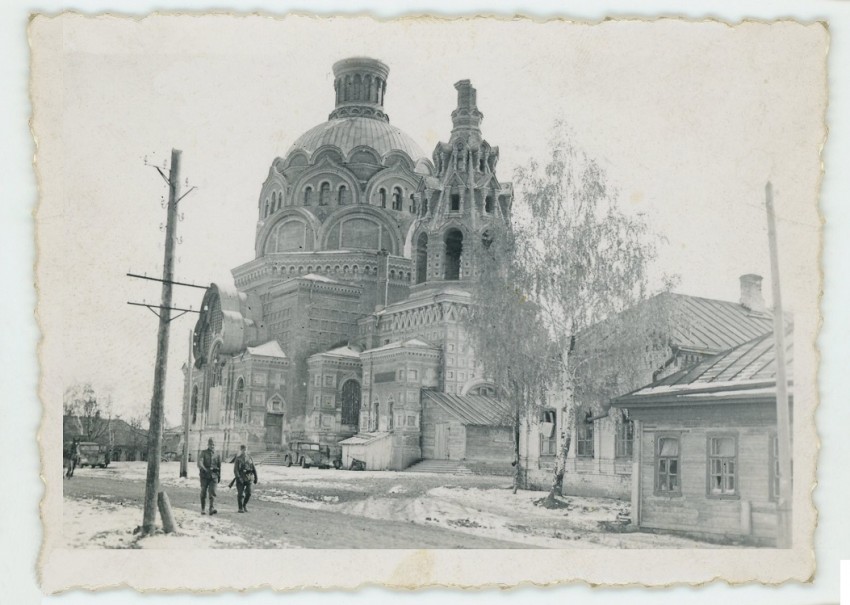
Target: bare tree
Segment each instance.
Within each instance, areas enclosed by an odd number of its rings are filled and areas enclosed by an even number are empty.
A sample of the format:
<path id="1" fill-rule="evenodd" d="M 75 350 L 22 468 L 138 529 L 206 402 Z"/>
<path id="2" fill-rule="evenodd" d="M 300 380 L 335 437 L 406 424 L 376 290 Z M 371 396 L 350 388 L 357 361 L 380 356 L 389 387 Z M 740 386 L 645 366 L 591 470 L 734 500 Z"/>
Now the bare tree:
<path id="1" fill-rule="evenodd" d="M 470 324 L 477 355 L 488 375 L 493 376 L 520 409 L 519 416 L 535 414 L 547 395 L 561 407 L 561 434 L 548 505 L 561 490 L 578 405 L 592 406 L 592 412 L 578 421 L 592 421 L 606 413 L 607 402 L 638 373 L 645 374 L 648 354 L 665 347 L 670 314 L 663 304 L 642 304 L 649 297 L 648 270 L 656 255 L 657 240 L 641 215 L 628 216 L 619 208 L 617 191 L 609 186 L 605 171 L 576 146 L 568 129 L 559 122 L 554 128 L 545 162 L 534 160 L 516 170 L 517 201 L 512 228 L 494 238 L 493 244 L 477 253 L 476 313 Z M 484 312 L 496 315 L 498 323 L 481 318 Z"/>
<path id="2" fill-rule="evenodd" d="M 110 395 L 98 396 L 90 383 L 78 383 L 67 388 L 64 393 L 63 404 L 64 413 L 76 425 L 81 441 L 97 441 L 99 438 L 110 435 L 112 414 L 112 403 Z"/>

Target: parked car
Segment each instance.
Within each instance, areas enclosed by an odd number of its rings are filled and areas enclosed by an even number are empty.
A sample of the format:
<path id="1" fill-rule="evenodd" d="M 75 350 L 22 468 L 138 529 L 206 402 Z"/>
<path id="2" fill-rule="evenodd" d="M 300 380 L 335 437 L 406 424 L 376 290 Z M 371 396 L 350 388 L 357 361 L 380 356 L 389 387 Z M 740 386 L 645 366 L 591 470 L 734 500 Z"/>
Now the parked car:
<path id="1" fill-rule="evenodd" d="M 331 452 L 330 446 L 312 442 L 296 442 L 295 444 L 291 444 L 284 458 L 285 466 L 299 465 L 304 468 L 308 468 L 312 466 L 326 469 L 332 467 L 338 469 L 342 466 L 341 457 L 341 452 Z"/>
<path id="2" fill-rule="evenodd" d="M 171 451 L 167 451 L 162 453 L 161 460 L 163 462 L 167 462 L 176 461 L 180 459 L 179 453 Z"/>
<path id="3" fill-rule="evenodd" d="M 79 444 L 80 458 L 79 467 L 85 467 L 85 466 L 106 468 L 111 461 L 108 446 L 98 444 L 93 442 L 82 442 Z"/>

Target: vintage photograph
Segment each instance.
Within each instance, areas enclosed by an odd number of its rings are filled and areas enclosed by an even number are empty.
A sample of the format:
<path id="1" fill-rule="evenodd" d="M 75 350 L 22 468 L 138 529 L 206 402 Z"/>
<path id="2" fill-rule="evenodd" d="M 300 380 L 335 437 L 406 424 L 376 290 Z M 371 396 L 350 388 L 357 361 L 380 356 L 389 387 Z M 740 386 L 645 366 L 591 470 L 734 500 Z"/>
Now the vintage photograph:
<path id="1" fill-rule="evenodd" d="M 821 227 L 818 205 L 825 128 L 827 28 L 821 23 L 614 20 L 598 23 L 515 19 L 357 18 L 156 15 L 140 19 L 65 14 L 35 17 L 30 24 L 35 169 L 39 180 L 37 288 L 41 347 L 43 518 L 42 583 L 48 591 L 123 583 L 140 588 L 337 587 L 375 581 L 397 586 L 516 584 L 576 580 L 653 585 L 673 582 L 806 580 L 811 574 L 817 440 L 815 426 Z M 199 557 L 199 569 L 174 570 L 161 555 L 176 550 Z M 227 549 L 252 569 L 238 576 L 214 550 Z"/>

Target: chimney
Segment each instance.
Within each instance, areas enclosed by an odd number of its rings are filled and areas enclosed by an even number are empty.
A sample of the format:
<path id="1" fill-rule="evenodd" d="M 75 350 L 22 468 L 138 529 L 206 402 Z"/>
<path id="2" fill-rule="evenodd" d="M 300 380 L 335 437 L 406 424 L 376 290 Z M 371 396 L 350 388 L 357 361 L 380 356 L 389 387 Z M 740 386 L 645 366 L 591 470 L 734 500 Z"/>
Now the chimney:
<path id="1" fill-rule="evenodd" d="M 740 303 L 745 309 L 756 312 L 766 312 L 765 302 L 762 293 L 762 276 L 755 274 L 745 274 L 740 277 L 740 284 L 741 294 Z"/>

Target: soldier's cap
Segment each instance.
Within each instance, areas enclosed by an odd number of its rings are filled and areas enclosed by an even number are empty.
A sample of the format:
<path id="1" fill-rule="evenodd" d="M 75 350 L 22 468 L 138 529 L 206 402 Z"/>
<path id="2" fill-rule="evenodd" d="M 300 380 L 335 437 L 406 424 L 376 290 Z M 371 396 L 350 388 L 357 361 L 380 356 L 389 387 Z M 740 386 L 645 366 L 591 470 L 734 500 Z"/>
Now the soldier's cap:
<path id="1" fill-rule="evenodd" d="M 240 445 L 240 450 L 246 450 L 246 445 L 242 444 L 244 445 Z"/>
<path id="2" fill-rule="evenodd" d="M 214 440 L 213 438 L 209 438 L 208 441 L 208 445 L 210 444 L 214 444 Z"/>

